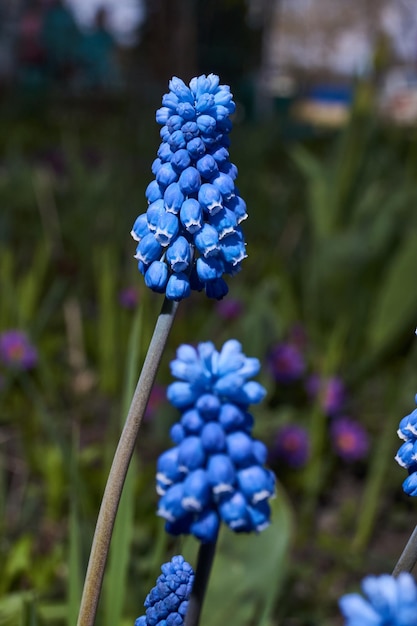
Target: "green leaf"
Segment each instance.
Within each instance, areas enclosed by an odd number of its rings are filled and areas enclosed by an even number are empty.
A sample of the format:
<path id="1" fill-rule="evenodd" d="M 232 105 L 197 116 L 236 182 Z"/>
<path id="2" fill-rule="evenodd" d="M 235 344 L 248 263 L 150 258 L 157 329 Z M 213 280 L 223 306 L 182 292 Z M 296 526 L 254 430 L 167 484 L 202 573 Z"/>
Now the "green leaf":
<path id="1" fill-rule="evenodd" d="M 23 535 L 11 546 L 4 564 L 1 569 L 0 592 L 8 588 L 15 579 L 23 573 L 30 571 L 32 557 L 31 555 L 33 543 L 33 538 L 28 534 Z"/>
<path id="2" fill-rule="evenodd" d="M 410 330 L 415 327 L 417 320 L 417 290 L 416 279 L 417 257 L 417 233 L 412 233 L 403 244 L 389 267 L 376 300 L 375 308 L 370 317 L 369 336 L 369 345 L 371 350 L 378 353 L 391 346 L 409 326 Z"/>
<path id="3" fill-rule="evenodd" d="M 117 300 L 116 291 L 116 262 L 114 249 L 110 247 L 106 247 L 98 250 L 95 260 L 98 288 L 98 301 L 99 305 L 97 327 L 97 342 L 100 376 L 100 383 L 104 391 L 108 393 L 114 392 L 117 387 L 119 369 L 117 363 L 118 352 L 119 344 L 118 340 L 116 319 L 117 309 L 114 304 Z"/>
<path id="4" fill-rule="evenodd" d="M 0 599 L 0 626 L 29 626 L 34 623 L 32 614 L 33 610 L 34 602 L 32 594 L 29 592 L 18 593 L 10 594 Z"/>
<path id="5" fill-rule="evenodd" d="M 334 207 L 331 202 L 330 194 L 331 188 L 327 178 L 328 174 L 320 161 L 301 146 L 297 146 L 291 152 L 293 158 L 299 168 L 303 173 L 307 179 L 309 190 L 308 208 L 311 222 L 315 236 L 319 240 L 323 239 L 331 234 L 334 228 L 335 223 Z"/>
<path id="6" fill-rule="evenodd" d="M 249 534 L 235 534 L 227 528 L 222 528 L 200 623 L 206 626 L 217 626 L 222 623 L 231 626 L 243 626 L 255 623 L 259 626 L 265 626 L 270 623 L 272 611 L 279 593 L 285 570 L 285 561 L 291 537 L 292 519 L 290 507 L 281 493 L 278 498 L 272 501 L 272 525 L 259 535 Z M 185 558 L 192 563 L 197 550 L 197 542 L 192 538 L 188 538 L 185 543 L 183 553 Z"/>

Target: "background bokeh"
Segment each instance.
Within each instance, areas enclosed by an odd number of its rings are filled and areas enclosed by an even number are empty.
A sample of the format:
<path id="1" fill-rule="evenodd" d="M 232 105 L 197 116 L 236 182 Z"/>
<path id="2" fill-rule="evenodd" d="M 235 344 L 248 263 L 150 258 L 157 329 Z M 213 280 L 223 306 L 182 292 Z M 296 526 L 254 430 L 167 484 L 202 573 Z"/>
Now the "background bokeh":
<path id="1" fill-rule="evenodd" d="M 239 170 L 237 183 L 250 215 L 244 226 L 248 254 L 241 273 L 229 280 L 230 293 L 219 303 L 197 293 L 181 303 L 142 428 L 119 515 L 98 620 L 103 626 L 133 624 L 165 558 L 183 551 L 193 563 L 196 545 L 165 536 L 162 519 L 156 518 L 155 460 L 170 443 L 167 431 L 178 415 L 165 399 L 170 360 L 181 342 L 213 341 L 218 348 L 231 336 L 242 342 L 244 352 L 263 363 L 259 379 L 269 392 L 264 403 L 255 409 L 255 436 L 267 443 L 279 483 L 271 527 L 257 537 L 245 538 L 224 530 L 203 618 L 203 624 L 307 626 L 341 624 L 336 599 L 358 586 L 363 574 L 390 572 L 415 525 L 416 505 L 400 489 L 407 473 L 395 463 L 398 421 L 415 407 L 416 380 L 417 267 L 417 14 L 413 0 L 336 3 L 329 0 L 269 0 L 69 2 L 40 1 L 0 3 L 0 626 L 74 624 L 95 521 L 116 441 L 161 303 L 161 297 L 147 292 L 133 258 L 135 244 L 129 234 L 136 216 L 146 209 L 145 191 L 160 138 L 154 114 L 173 74 L 188 82 L 194 75 L 213 72 L 230 85 L 237 104 L 229 154 Z"/>

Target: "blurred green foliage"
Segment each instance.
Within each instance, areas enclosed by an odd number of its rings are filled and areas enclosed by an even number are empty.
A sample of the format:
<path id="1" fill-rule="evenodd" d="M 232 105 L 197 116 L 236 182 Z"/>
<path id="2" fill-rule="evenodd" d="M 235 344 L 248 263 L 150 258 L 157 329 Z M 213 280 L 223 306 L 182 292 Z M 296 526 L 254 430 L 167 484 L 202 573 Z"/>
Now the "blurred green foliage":
<path id="1" fill-rule="evenodd" d="M 214 341 L 218 347 L 232 335 L 242 342 L 246 354 L 259 357 L 264 365 L 260 378 L 271 398 L 255 411 L 256 435 L 270 444 L 279 425 L 296 420 L 308 426 L 313 443 L 313 458 L 304 470 L 279 469 L 279 487 L 272 527 L 261 535 L 241 542 L 224 530 L 203 623 L 275 624 L 334 624 L 337 597 L 369 570 L 389 571 L 412 525 L 413 506 L 401 494 L 402 470 L 394 465 L 396 423 L 413 405 L 417 351 L 413 334 L 417 318 L 416 261 L 417 131 L 384 126 L 358 96 L 349 124 L 338 133 L 312 133 L 305 139 L 287 143 L 277 122 L 237 124 L 232 134 L 231 157 L 239 169 L 238 185 L 250 212 L 245 228 L 249 255 L 240 274 L 229 281 L 230 296 L 243 304 L 243 314 L 232 320 L 222 319 L 216 304 L 196 294 L 181 304 L 157 384 L 169 383 L 168 364 L 180 342 Z M 128 234 L 136 215 L 145 209 L 144 192 L 159 139 L 152 106 L 145 102 L 73 103 L 53 101 L 35 114 L 3 115 L 0 127 L 0 331 L 15 327 L 26 330 L 39 351 L 39 364 L 32 373 L 1 371 L 0 414 L 0 626 L 74 624 L 96 516 L 118 435 L 162 300 L 146 291 L 132 258 L 135 247 Z M 163 402 L 144 423 L 118 515 L 99 619 L 103 626 L 132 624 L 166 556 L 185 550 L 191 562 L 195 549 L 165 536 L 162 521 L 155 517 L 154 471 L 157 456 L 169 442 L 168 431 L 177 414 Z M 324 375 L 339 374 L 348 386 L 351 409 L 370 433 L 372 442 L 369 458 L 355 467 L 344 464 L 330 453 L 321 409 L 292 391 L 277 388 L 264 362 L 271 345 L 285 338 L 294 324 L 301 323 L 310 342 L 306 355 L 309 371 Z M 135 311 L 120 306 L 120 290 L 134 285 L 140 302 Z M 384 539 L 389 531 L 393 540 L 390 552 Z"/>

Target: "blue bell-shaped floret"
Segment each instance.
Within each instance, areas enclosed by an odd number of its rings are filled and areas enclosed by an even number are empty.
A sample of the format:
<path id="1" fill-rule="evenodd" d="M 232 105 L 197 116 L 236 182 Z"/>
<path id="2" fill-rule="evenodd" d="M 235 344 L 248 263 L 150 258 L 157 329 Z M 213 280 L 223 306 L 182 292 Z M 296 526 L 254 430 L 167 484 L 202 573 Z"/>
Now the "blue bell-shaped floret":
<path id="1" fill-rule="evenodd" d="M 191 158 L 189 153 L 187 149 L 182 148 L 173 153 L 172 157 L 170 161 L 172 166 L 174 170 L 180 173 L 189 167 L 191 162 Z M 184 142 L 185 145 L 185 139 Z"/>
<path id="2" fill-rule="evenodd" d="M 220 525 L 220 521 L 217 511 L 208 509 L 201 514 L 194 520 L 190 526 L 190 532 L 202 542 L 207 543 L 216 541 Z"/>
<path id="3" fill-rule="evenodd" d="M 186 432 L 184 428 L 181 424 L 177 422 L 171 427 L 170 432 L 170 437 L 173 442 L 174 443 L 178 445 L 185 438 L 186 434 Z"/>
<path id="4" fill-rule="evenodd" d="M 219 212 L 223 207 L 223 202 L 221 194 L 217 187 L 216 187 L 210 183 L 205 183 L 201 185 L 198 194 L 198 200 L 203 209 L 211 216 L 212 216 Z"/>
<path id="5" fill-rule="evenodd" d="M 136 253 L 135 258 L 147 265 L 160 258 L 162 254 L 163 249 L 159 242 L 157 241 L 152 233 L 150 233 L 141 239 L 136 249 Z"/>
<path id="6" fill-rule="evenodd" d="M 195 237 L 195 244 L 200 254 L 206 257 L 217 254 L 218 249 L 219 237 L 217 232 L 215 228 L 206 222 L 196 234 Z"/>
<path id="7" fill-rule="evenodd" d="M 412 465 L 417 463 L 417 442 L 413 441 L 406 441 L 400 448 L 397 453 L 395 459 L 400 466 L 407 468 Z"/>
<path id="8" fill-rule="evenodd" d="M 147 217 L 147 222 L 149 230 L 153 233 L 155 233 L 159 221 L 161 216 L 165 215 L 165 208 L 163 199 L 161 198 L 149 205 L 146 215 Z"/>
<path id="9" fill-rule="evenodd" d="M 191 290 L 188 276 L 184 273 L 180 272 L 178 273 L 174 273 L 169 277 L 166 288 L 166 298 L 169 300 L 179 301 L 189 296 Z"/>
<path id="10" fill-rule="evenodd" d="M 169 247 L 166 254 L 166 258 L 173 272 L 177 273 L 186 272 L 191 262 L 191 254 L 190 247 L 185 237 L 179 235 Z"/>
<path id="11" fill-rule="evenodd" d="M 158 168 L 156 175 L 156 179 L 160 186 L 164 189 L 169 185 L 174 182 L 178 181 L 178 175 L 172 167 L 170 163 L 162 163 Z"/>
<path id="12" fill-rule="evenodd" d="M 154 291 L 158 293 L 163 293 L 165 290 L 168 278 L 168 272 L 166 264 L 160 261 L 153 261 L 147 270 L 145 274 L 145 284 Z"/>
<path id="13" fill-rule="evenodd" d="M 162 193 L 158 183 L 156 180 L 152 180 L 147 187 L 146 192 L 145 190 L 145 195 L 149 203 L 151 203 L 158 199 L 162 198 Z"/>
<path id="14" fill-rule="evenodd" d="M 225 433 L 223 429 L 219 423 L 215 421 L 211 421 L 206 423 L 202 429 L 200 434 L 201 440 L 203 447 L 208 454 L 216 454 L 225 451 L 226 447 L 226 438 Z"/>
<path id="15" fill-rule="evenodd" d="M 163 211 L 165 212 L 160 215 L 158 220 L 156 224 L 156 228 L 154 234 L 156 240 L 164 247 L 168 246 L 171 242 L 175 240 L 179 231 L 179 222 L 177 216 L 172 213 Z"/>
<path id="16" fill-rule="evenodd" d="M 225 268 L 221 259 L 215 257 L 211 257 L 205 258 L 199 257 L 197 261 L 196 267 L 198 276 L 203 283 L 209 282 L 221 277 Z"/>
<path id="17" fill-rule="evenodd" d="M 175 130 L 170 136 L 168 140 L 171 149 L 174 153 L 179 150 L 185 148 L 187 143 L 183 134 L 181 130 Z"/>
<path id="18" fill-rule="evenodd" d="M 225 296 L 226 296 L 229 290 L 227 284 L 223 278 L 217 278 L 217 279 L 207 282 L 205 286 L 205 290 L 208 297 L 212 299 L 221 300 Z"/>
<path id="19" fill-rule="evenodd" d="M 237 226 L 237 220 L 235 214 L 230 210 L 226 208 L 222 208 L 221 210 L 211 217 L 210 222 L 212 226 L 214 226 L 217 231 L 219 236 L 219 240 L 234 234 Z"/>
<path id="20" fill-rule="evenodd" d="M 273 474 L 259 465 L 254 465 L 240 470 L 237 474 L 237 480 L 241 491 L 251 504 L 255 504 L 273 496 L 275 492 L 275 482 Z"/>
<path id="21" fill-rule="evenodd" d="M 174 182 L 169 185 L 165 190 L 163 195 L 164 205 L 165 210 L 170 213 L 177 215 L 179 212 L 185 199 L 185 197 L 179 186 L 178 182 Z"/>
<path id="22" fill-rule="evenodd" d="M 405 493 L 410 496 L 417 496 L 417 464 L 408 469 L 412 471 L 409 476 L 404 480 L 402 485 Z"/>
<path id="23" fill-rule="evenodd" d="M 148 225 L 147 214 L 146 213 L 139 215 L 134 224 L 131 232 L 131 236 L 138 242 L 145 236 L 150 233 Z"/>
<path id="24" fill-rule="evenodd" d="M 253 439 L 246 433 L 242 431 L 237 431 L 229 434 L 227 437 L 227 448 L 228 454 L 235 466 L 239 468 L 247 467 L 254 464 L 255 458 L 253 450 L 254 446 Z"/>
<path id="25" fill-rule="evenodd" d="M 207 468 L 208 478 L 214 494 L 218 495 L 224 492 L 231 492 L 234 490 L 234 486 L 236 482 L 236 474 L 234 466 L 229 457 L 225 454 L 216 454 L 209 457 Z"/>
<path id="26" fill-rule="evenodd" d="M 194 167 L 190 166 L 183 170 L 180 175 L 179 180 L 179 185 L 182 192 L 186 195 L 197 193 L 201 185 L 201 177 L 199 171 Z"/>
<path id="27" fill-rule="evenodd" d="M 186 511 L 199 512 L 205 509 L 211 502 L 211 488 L 206 471 L 201 468 L 198 468 L 188 474 L 183 483 L 183 496 L 182 505 Z"/>
<path id="28" fill-rule="evenodd" d="M 247 503 L 246 499 L 240 491 L 233 491 L 222 496 L 219 505 L 219 513 L 224 522 L 233 530 L 246 529 L 249 523 L 249 519 Z"/>
<path id="29" fill-rule="evenodd" d="M 171 384 L 168 388 L 167 393 L 167 397 L 170 403 L 177 408 L 182 409 L 188 407 L 192 405 L 196 397 L 196 395 L 194 391 L 191 387 L 189 383 L 183 382 L 176 382 Z"/>
<path id="30" fill-rule="evenodd" d="M 183 483 L 178 482 L 168 488 L 164 495 L 160 498 L 157 515 L 165 519 L 170 522 L 173 522 L 182 517 L 186 512 L 182 505 L 183 495 Z"/>
<path id="31" fill-rule="evenodd" d="M 217 163 L 212 155 L 208 154 L 204 154 L 196 163 L 196 167 L 202 178 L 209 181 L 218 175 L 219 171 Z"/>
<path id="32" fill-rule="evenodd" d="M 216 420 L 222 405 L 219 398 L 215 394 L 207 393 L 202 393 L 198 398 L 195 404 L 196 408 L 203 419 L 206 421 Z M 206 379 L 208 387 L 209 382 L 209 378 L 207 375 Z"/>
<path id="33" fill-rule="evenodd" d="M 197 200 L 193 198 L 187 198 L 183 203 L 180 210 L 180 220 L 185 229 L 188 233 L 192 234 L 200 232 L 203 225 L 203 217 L 202 210 L 201 206 Z"/>
<path id="34" fill-rule="evenodd" d="M 240 429 L 244 427 L 245 423 L 245 412 L 240 409 L 239 407 L 234 404 L 230 403 L 224 403 L 220 409 L 219 418 L 219 423 L 222 425 L 226 432 L 232 432 Z"/>
<path id="35" fill-rule="evenodd" d="M 260 532 L 266 529 L 270 524 L 270 506 L 267 500 L 262 500 L 254 506 L 248 505 L 248 513 L 250 517 L 251 521 L 252 527 L 256 532 Z"/>
<path id="36" fill-rule="evenodd" d="M 194 436 L 189 436 L 184 439 L 179 446 L 178 461 L 180 471 L 189 472 L 201 468 L 205 465 L 206 458 L 206 454 L 200 437 Z"/>
<path id="37" fill-rule="evenodd" d="M 191 409 L 185 412 L 184 412 L 181 418 L 181 424 L 188 435 L 193 434 L 199 434 L 201 431 L 205 422 L 204 421 L 199 412 L 195 409 Z"/>
<path id="38" fill-rule="evenodd" d="M 175 482 L 180 481 L 184 473 L 179 469 L 178 456 L 178 447 L 176 447 L 168 450 L 161 454 L 157 463 L 157 475 L 156 473 L 157 483 L 161 485 L 161 489 L 165 494 L 165 490 Z"/>

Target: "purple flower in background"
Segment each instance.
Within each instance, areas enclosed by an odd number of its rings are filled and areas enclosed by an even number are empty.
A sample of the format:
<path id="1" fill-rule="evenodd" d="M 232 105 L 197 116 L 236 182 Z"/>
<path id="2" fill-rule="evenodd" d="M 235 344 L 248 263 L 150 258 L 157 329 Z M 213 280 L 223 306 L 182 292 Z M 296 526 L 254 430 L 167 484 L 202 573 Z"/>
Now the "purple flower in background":
<path id="1" fill-rule="evenodd" d="M 137 289 L 132 286 L 124 288 L 120 291 L 118 296 L 120 305 L 124 308 L 128 310 L 133 310 L 137 307 L 139 299 L 139 295 Z"/>
<path id="2" fill-rule="evenodd" d="M 234 320 L 238 318 L 242 314 L 243 310 L 243 303 L 237 299 L 230 298 L 219 301 L 216 306 L 216 312 L 222 319 L 227 320 Z"/>
<path id="3" fill-rule="evenodd" d="M 344 404 L 346 397 L 346 391 L 344 383 L 340 378 L 335 376 L 324 379 L 320 378 L 317 374 L 314 374 L 308 378 L 306 385 L 306 389 L 311 398 L 318 399 L 320 405 L 324 413 L 329 416 L 335 415 L 340 412 Z"/>
<path id="4" fill-rule="evenodd" d="M 360 423 L 347 417 L 338 417 L 333 420 L 330 427 L 331 436 L 334 452 L 341 458 L 346 461 L 351 462 L 357 461 L 363 459 L 367 454 L 369 447 L 369 438 L 367 433 Z"/>
<path id="5" fill-rule="evenodd" d="M 270 350 L 267 359 L 270 371 L 276 381 L 284 384 L 291 383 L 300 379 L 305 371 L 305 363 L 304 358 L 299 348 L 292 343 L 282 342 L 274 345 Z"/>
<path id="6" fill-rule="evenodd" d="M 0 334 L 0 362 L 6 367 L 11 369 L 23 371 L 31 369 L 35 367 L 38 361 L 38 356 L 36 348 L 30 342 L 26 334 L 22 331 L 12 329 L 4 332 Z"/>
<path id="7" fill-rule="evenodd" d="M 275 441 L 271 452 L 271 456 L 293 468 L 299 468 L 305 465 L 308 460 L 310 452 L 310 441 L 308 433 L 306 429 L 296 424 L 288 424 L 281 427 L 276 434 Z"/>

